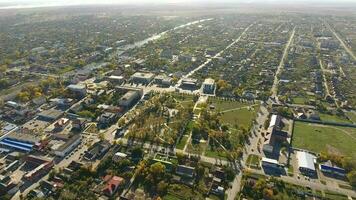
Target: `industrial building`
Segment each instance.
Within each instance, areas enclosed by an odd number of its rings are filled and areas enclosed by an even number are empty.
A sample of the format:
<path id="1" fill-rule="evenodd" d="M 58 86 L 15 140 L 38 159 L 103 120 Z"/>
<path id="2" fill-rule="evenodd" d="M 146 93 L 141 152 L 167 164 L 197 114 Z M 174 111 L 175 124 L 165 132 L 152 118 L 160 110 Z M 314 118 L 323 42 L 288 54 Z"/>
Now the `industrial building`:
<path id="1" fill-rule="evenodd" d="M 196 89 L 198 85 L 198 81 L 197 79 L 187 78 L 183 78 L 182 81 L 180 88 L 181 86 L 181 88 L 192 89 Z"/>
<path id="2" fill-rule="evenodd" d="M 297 151 L 296 158 L 297 158 L 298 168 L 301 173 L 307 175 L 312 176 L 316 174 L 316 170 L 314 165 L 316 157 L 313 155 L 309 153 L 301 151 Z"/>
<path id="3" fill-rule="evenodd" d="M 64 112 L 60 110 L 54 109 L 48 109 L 50 110 L 45 110 L 38 114 L 38 118 L 36 119 L 48 122 L 52 122 L 59 119 L 59 118 L 63 116 Z"/>
<path id="4" fill-rule="evenodd" d="M 72 151 L 80 144 L 81 140 L 81 136 L 79 134 L 75 134 L 68 139 L 56 149 L 52 149 L 54 155 L 61 157 L 63 157 L 67 155 Z"/>
<path id="5" fill-rule="evenodd" d="M 338 167 L 335 165 L 333 165 L 333 164 L 330 160 L 326 162 L 319 165 L 319 167 L 320 171 L 324 173 L 324 174 L 333 175 L 341 177 L 345 177 L 346 175 L 346 170 L 342 168 Z"/>

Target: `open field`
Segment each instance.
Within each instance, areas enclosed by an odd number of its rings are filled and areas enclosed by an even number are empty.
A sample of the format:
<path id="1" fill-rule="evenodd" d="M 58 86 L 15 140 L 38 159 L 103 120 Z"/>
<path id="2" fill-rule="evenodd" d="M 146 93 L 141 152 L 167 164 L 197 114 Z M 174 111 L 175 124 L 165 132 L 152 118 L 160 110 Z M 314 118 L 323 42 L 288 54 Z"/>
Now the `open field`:
<path id="1" fill-rule="evenodd" d="M 347 112 L 346 114 L 350 119 L 353 123 L 356 123 L 356 114 L 352 112 Z"/>
<path id="2" fill-rule="evenodd" d="M 343 155 L 356 159 L 356 128 L 349 128 L 334 126 L 327 126 L 316 124 L 312 124 L 301 122 L 295 122 L 294 128 L 293 139 L 292 143 L 293 147 L 298 148 L 309 150 L 318 153 L 326 151 Z"/>
<path id="3" fill-rule="evenodd" d="M 246 102 L 234 101 L 218 99 L 219 98 L 209 98 L 208 102 L 212 105 L 216 107 L 214 108 L 218 111 L 226 111 L 226 110 L 238 108 L 247 106 L 251 105 L 250 103 Z"/>
<path id="4" fill-rule="evenodd" d="M 243 108 L 230 111 L 222 113 L 221 115 L 221 119 L 223 123 L 227 123 L 233 125 L 237 125 L 242 127 L 248 129 L 248 128 L 255 117 L 259 106 L 257 105 L 250 108 Z"/>
<path id="5" fill-rule="evenodd" d="M 334 122 L 345 123 L 350 123 L 352 122 L 347 119 L 343 117 L 335 115 L 326 114 L 320 113 L 320 117 L 322 121 Z"/>

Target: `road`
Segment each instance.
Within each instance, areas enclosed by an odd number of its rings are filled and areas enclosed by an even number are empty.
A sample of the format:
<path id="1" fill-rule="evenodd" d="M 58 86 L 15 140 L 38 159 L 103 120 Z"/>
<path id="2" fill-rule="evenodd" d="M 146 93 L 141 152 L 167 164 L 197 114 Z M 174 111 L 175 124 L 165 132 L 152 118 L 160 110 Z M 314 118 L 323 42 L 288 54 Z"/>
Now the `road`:
<path id="1" fill-rule="evenodd" d="M 283 180 L 283 181 L 291 184 L 298 185 L 305 187 L 309 187 L 313 190 L 317 190 L 330 191 L 343 194 L 354 197 L 356 197 L 356 192 L 354 191 L 341 188 L 333 187 L 328 185 L 320 184 L 322 183 L 308 181 L 304 179 L 297 179 L 293 177 L 287 176 L 276 177 L 279 179 Z M 260 171 L 261 170 L 249 169 L 252 173 L 260 174 L 262 175 L 266 175 Z"/>
<path id="2" fill-rule="evenodd" d="M 344 42 L 335 31 L 331 28 L 330 24 L 328 24 L 328 23 L 324 21 L 325 24 L 328 28 L 339 41 L 345 50 L 353 59 L 354 61 L 356 60 L 356 56 L 353 53 L 353 52 Z"/>
<path id="3" fill-rule="evenodd" d="M 274 79 L 273 85 L 271 89 L 272 94 L 271 97 L 273 98 L 277 97 L 277 93 L 278 87 L 279 78 L 278 78 L 282 71 L 282 70 L 284 67 L 285 60 L 288 54 L 289 48 L 293 40 L 295 33 L 295 31 L 296 27 L 294 27 L 291 35 L 288 42 L 287 43 L 284 50 L 281 60 L 276 72 Z"/>
<path id="4" fill-rule="evenodd" d="M 324 85 L 324 86 L 326 90 L 327 95 L 334 97 L 333 96 L 332 94 L 331 96 L 330 90 L 328 86 L 327 81 L 325 74 L 325 69 L 323 65 L 322 61 L 319 57 L 319 64 L 321 68 L 322 72 L 323 79 Z"/>
<path id="5" fill-rule="evenodd" d="M 145 39 L 123 47 L 124 52 L 130 49 L 134 48 L 138 48 L 152 41 L 156 40 L 160 38 L 164 35 L 170 32 L 190 26 L 209 21 L 213 20 L 215 18 L 205 18 L 207 19 L 202 19 L 190 22 L 180 25 L 168 30 L 155 35 Z M 10 87 L 10 92 L 5 94 L 6 90 L 2 91 L 1 90 L 2 94 L 0 94 L 0 99 L 4 101 L 7 101 L 12 99 L 16 97 L 17 94 L 21 92 L 22 88 L 28 85 L 38 85 L 42 79 L 37 79 L 36 81 L 23 84 L 23 86 L 19 86 L 18 85 L 16 89 Z M 36 73 L 32 73 L 44 77 L 51 77 L 55 78 L 60 77 L 64 78 L 64 79 L 76 74 L 79 71 L 75 69 L 75 70 L 70 71 L 63 74 L 59 76 L 57 75 L 50 74 Z M 93 63 L 88 65 L 88 69 L 94 68 L 93 67 L 102 65 L 105 62 L 101 62 L 97 63 Z M 86 65 L 84 68 L 78 70 L 80 71 L 86 69 Z M 109 55 L 109 57 L 111 56 L 113 55 Z M 96 65 L 94 66 L 90 66 L 93 65 Z"/>
<path id="6" fill-rule="evenodd" d="M 215 55 L 211 58 L 208 59 L 202 64 L 193 70 L 191 71 L 180 79 L 175 86 L 175 88 L 177 88 L 181 85 L 182 81 L 184 78 L 188 78 L 194 74 L 196 72 L 200 70 L 210 63 L 211 63 L 212 60 L 221 56 L 224 52 L 225 51 L 230 48 L 241 40 L 242 36 L 246 34 L 246 33 L 249 29 L 249 28 L 253 26 L 255 24 L 250 24 L 249 26 L 244 29 L 244 30 L 237 39 L 236 39 L 222 50 Z"/>

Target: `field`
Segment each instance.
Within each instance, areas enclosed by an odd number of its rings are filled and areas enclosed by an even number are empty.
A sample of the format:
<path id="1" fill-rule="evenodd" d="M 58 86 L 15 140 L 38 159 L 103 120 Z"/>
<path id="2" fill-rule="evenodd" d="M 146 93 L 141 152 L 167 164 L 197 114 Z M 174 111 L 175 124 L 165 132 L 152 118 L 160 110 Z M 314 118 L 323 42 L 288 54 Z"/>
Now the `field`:
<path id="1" fill-rule="evenodd" d="M 242 108 L 234 110 L 222 112 L 221 119 L 224 123 L 227 123 L 233 125 L 237 125 L 242 127 L 248 129 L 253 120 L 256 116 L 257 108 L 258 110 L 258 105 L 253 106 L 248 108 Z"/>
<path id="2" fill-rule="evenodd" d="M 350 119 L 353 123 L 356 123 L 356 114 L 352 112 L 347 112 L 346 114 Z"/>
<path id="3" fill-rule="evenodd" d="M 257 109 L 259 108 L 259 104 L 253 104 L 248 102 L 244 102 L 227 100 L 223 100 L 216 98 L 209 98 L 209 101 L 208 99 L 209 104 L 215 107 L 216 111 L 217 111 L 221 113 L 221 119 L 223 123 L 229 124 L 234 126 L 235 125 L 248 129 L 251 123 L 255 117 L 256 115 Z"/>
<path id="4" fill-rule="evenodd" d="M 320 113 L 320 117 L 322 121 L 334 122 L 343 123 L 351 123 L 348 119 L 340 116 L 334 115 L 332 115 Z"/>
<path id="5" fill-rule="evenodd" d="M 217 111 L 225 111 L 230 109 L 234 109 L 244 107 L 251 105 L 250 103 L 246 102 L 234 101 L 218 99 L 219 98 L 209 98 L 208 102 L 215 107 Z"/>
<path id="6" fill-rule="evenodd" d="M 349 157 L 356 159 L 356 128 L 350 128 L 335 126 L 328 126 L 316 124 L 312 124 L 300 122 L 295 122 L 294 129 L 292 145 L 296 148 L 299 148 L 309 150 L 318 153 L 323 151 L 328 152 L 340 154 Z"/>

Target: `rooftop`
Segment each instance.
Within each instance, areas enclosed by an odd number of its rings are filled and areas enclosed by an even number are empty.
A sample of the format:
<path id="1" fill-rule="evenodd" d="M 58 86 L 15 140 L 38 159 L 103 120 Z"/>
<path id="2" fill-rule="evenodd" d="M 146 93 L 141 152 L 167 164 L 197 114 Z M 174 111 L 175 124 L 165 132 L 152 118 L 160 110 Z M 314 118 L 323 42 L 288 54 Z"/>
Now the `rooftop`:
<path id="1" fill-rule="evenodd" d="M 61 116 L 64 112 L 59 110 L 53 109 L 48 109 L 50 110 L 45 110 L 38 114 L 39 116 L 48 118 L 57 119 L 61 117 Z"/>
<path id="2" fill-rule="evenodd" d="M 206 78 L 208 79 L 205 79 L 203 84 L 212 85 L 215 83 L 215 80 L 211 78 Z"/>
<path id="3" fill-rule="evenodd" d="M 154 77 L 155 75 L 152 73 L 137 72 L 135 73 L 130 77 L 135 78 L 142 78 L 149 79 Z"/>
<path id="4" fill-rule="evenodd" d="M 296 155 L 298 162 L 298 166 L 304 168 L 309 169 L 315 171 L 314 161 L 315 157 L 315 156 L 309 153 L 300 151 L 297 151 L 297 155 Z"/>

